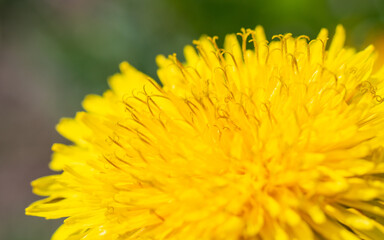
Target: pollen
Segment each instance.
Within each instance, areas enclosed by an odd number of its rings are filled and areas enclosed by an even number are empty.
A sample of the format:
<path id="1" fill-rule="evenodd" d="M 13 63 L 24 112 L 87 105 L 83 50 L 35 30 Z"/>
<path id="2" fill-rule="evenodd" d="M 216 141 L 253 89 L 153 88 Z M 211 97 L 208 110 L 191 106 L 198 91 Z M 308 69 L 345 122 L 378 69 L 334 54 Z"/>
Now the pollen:
<path id="1" fill-rule="evenodd" d="M 185 62 L 180 62 L 175 55 L 156 57 L 161 85 L 126 62 L 120 63 L 121 72 L 109 78 L 109 89 L 102 96 L 88 95 L 83 102 L 84 111 L 76 114 L 75 118 L 63 118 L 57 126 L 57 131 L 71 141 L 72 145 L 54 144 L 50 167 L 59 173 L 32 181 L 33 193 L 46 197 L 28 206 L 26 214 L 52 219 L 67 218 L 53 236 L 53 240 L 103 239 L 120 240 L 140 239 L 211 240 L 217 239 L 242 240 L 321 240 L 384 239 L 384 79 L 384 68 L 373 71 L 376 55 L 373 45 L 361 51 L 344 47 L 345 32 L 342 26 L 337 26 L 335 36 L 329 41 L 327 29 L 322 29 L 316 39 L 311 40 L 306 36 L 294 37 L 290 34 L 275 35 L 269 43 L 261 26 L 254 29 L 241 29 L 240 33 L 226 35 L 223 49 L 216 44 L 217 37 L 203 37 L 184 48 Z"/>

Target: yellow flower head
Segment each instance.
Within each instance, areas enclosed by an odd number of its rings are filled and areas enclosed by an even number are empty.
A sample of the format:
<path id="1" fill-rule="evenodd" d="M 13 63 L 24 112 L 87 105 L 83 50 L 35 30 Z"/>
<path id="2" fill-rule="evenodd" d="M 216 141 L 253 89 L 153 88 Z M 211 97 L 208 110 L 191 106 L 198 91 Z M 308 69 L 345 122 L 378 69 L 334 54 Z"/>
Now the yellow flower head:
<path id="1" fill-rule="evenodd" d="M 295 38 L 288 34 L 274 36 L 269 44 L 261 27 L 226 36 L 223 50 L 218 47 L 214 38 L 204 37 L 194 43 L 197 51 L 191 46 L 184 47 L 185 63 L 178 61 L 175 56 L 157 58 L 158 74 L 163 87 L 125 62 L 120 65 L 121 73 L 110 77 L 110 88 L 102 96 L 88 95 L 83 102 L 84 112 L 78 113 L 74 119 L 62 119 L 57 128 L 58 132 L 73 142 L 72 146 L 53 144 L 53 158 L 50 167 L 63 173 L 41 178 L 32 183 L 35 194 L 47 196 L 26 209 L 26 214 L 44 217 L 48 219 L 66 217 L 64 223 L 53 236 L 53 240 L 95 240 L 99 239 L 122 240 L 137 239 L 214 240 L 289 240 L 329 239 L 333 240 L 384 239 L 384 68 L 373 73 L 374 53 L 372 45 L 360 52 L 344 47 L 345 32 L 339 25 L 329 48 L 327 48 L 328 32 L 323 28 L 316 39 L 311 41 L 305 35 Z"/>

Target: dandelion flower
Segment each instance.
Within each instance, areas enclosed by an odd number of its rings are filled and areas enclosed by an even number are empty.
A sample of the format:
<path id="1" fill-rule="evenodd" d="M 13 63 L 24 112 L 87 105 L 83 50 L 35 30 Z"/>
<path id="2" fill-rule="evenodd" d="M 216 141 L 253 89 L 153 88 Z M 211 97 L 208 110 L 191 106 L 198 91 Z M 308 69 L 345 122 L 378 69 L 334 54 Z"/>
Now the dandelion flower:
<path id="1" fill-rule="evenodd" d="M 210 240 L 215 239 L 297 240 L 328 239 L 333 240 L 384 239 L 384 69 L 374 72 L 375 53 L 372 45 L 360 52 L 344 47 L 345 32 L 339 25 L 328 49 L 328 30 L 322 29 L 316 39 L 310 41 L 307 36 L 294 37 L 290 34 L 273 36 L 271 43 L 267 41 L 262 27 L 225 36 L 224 48 L 217 47 L 216 38 L 203 37 L 184 49 L 185 63 L 180 62 L 175 55 L 157 57 L 158 73 L 162 86 L 124 61 L 120 66 L 121 72 L 109 78 L 110 89 L 101 96 L 88 94 L 83 103 L 85 111 L 77 113 L 76 118 L 63 118 L 57 126 L 57 131 L 71 141 L 73 145 L 54 144 L 51 168 L 62 173 L 41 178 L 32 182 L 34 193 L 46 197 L 26 208 L 26 214 L 53 219 L 66 217 L 63 224 L 53 235 L 52 240 L 105 239 L 117 240 L 144 239 Z"/>

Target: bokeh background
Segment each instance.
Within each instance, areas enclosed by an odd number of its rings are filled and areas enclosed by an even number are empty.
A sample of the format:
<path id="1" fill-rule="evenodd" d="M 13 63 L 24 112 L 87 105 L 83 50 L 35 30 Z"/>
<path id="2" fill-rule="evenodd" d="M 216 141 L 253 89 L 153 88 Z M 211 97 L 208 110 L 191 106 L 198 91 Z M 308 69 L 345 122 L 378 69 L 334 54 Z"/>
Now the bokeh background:
<path id="1" fill-rule="evenodd" d="M 106 79 L 118 70 L 118 64 L 124 60 L 129 61 L 132 65 L 156 79 L 155 55 L 160 54 L 168 55 L 175 52 L 182 59 L 182 50 L 184 45 L 189 44 L 203 34 L 216 35 L 222 40 L 226 33 L 238 32 L 241 27 L 254 27 L 259 24 L 263 25 L 269 38 L 275 34 L 290 32 L 296 35 L 306 34 L 313 38 L 322 27 L 328 27 L 332 33 L 338 23 L 342 23 L 346 27 L 348 35 L 348 45 L 361 49 L 370 42 L 375 43 L 384 56 L 384 0 L 271 0 L 267 1 L 225 0 L 45 0 L 0 0 L 0 240 L 48 240 L 62 220 L 47 221 L 36 217 L 24 216 L 24 208 L 39 197 L 32 195 L 29 181 L 44 175 L 53 174 L 48 168 L 51 153 L 50 146 L 55 142 L 66 142 L 53 130 L 59 118 L 64 116 L 71 117 L 81 109 L 81 101 L 86 94 L 91 93 L 101 94 L 107 87 Z"/>

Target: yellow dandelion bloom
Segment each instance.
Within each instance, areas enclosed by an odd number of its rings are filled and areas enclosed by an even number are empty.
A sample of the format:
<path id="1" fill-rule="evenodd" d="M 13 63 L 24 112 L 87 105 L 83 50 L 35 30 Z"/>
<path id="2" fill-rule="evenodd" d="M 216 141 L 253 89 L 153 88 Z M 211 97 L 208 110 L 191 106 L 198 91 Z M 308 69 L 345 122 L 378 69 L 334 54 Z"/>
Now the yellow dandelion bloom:
<path id="1" fill-rule="evenodd" d="M 102 96 L 88 95 L 83 102 L 84 112 L 78 113 L 74 119 L 64 118 L 57 126 L 58 132 L 71 141 L 73 145 L 54 144 L 51 168 L 62 173 L 44 177 L 32 182 L 34 192 L 46 198 L 36 202 L 26 209 L 26 214 L 52 219 L 65 217 L 64 223 L 53 236 L 52 240 L 105 239 L 118 240 L 143 239 L 210 240 L 214 239 L 245 240 L 384 239 L 384 68 L 373 73 L 375 54 L 372 45 L 360 52 L 344 47 L 345 32 L 339 25 L 329 47 L 327 29 L 322 29 L 317 38 L 311 41 L 305 36 L 294 37 L 290 34 L 276 35 L 269 44 L 261 27 L 226 36 L 223 50 L 218 47 L 214 38 L 204 37 L 194 43 L 197 47 L 186 46 L 184 50 L 186 62 L 182 64 L 174 55 L 169 57 L 159 56 L 156 60 L 159 67 L 158 74 L 163 86 L 159 86 L 154 80 L 124 62 L 120 66 L 121 72 L 109 78 L 110 88 Z"/>
<path id="2" fill-rule="evenodd" d="M 379 34 L 375 34 L 375 39 L 370 38 L 373 40 L 375 47 L 376 50 L 378 54 L 378 58 L 373 68 L 375 70 L 379 69 L 380 67 L 384 65 L 384 31 Z"/>

